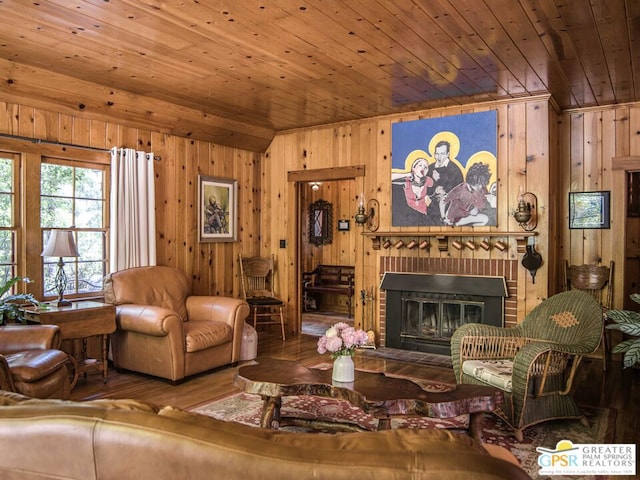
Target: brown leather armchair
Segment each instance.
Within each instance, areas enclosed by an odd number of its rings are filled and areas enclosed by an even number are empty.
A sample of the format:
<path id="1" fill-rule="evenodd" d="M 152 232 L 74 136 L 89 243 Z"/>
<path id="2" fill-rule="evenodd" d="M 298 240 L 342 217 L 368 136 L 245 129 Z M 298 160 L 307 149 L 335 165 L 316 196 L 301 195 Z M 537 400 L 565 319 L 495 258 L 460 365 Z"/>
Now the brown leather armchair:
<path id="1" fill-rule="evenodd" d="M 168 379 L 174 383 L 186 377 L 218 367 L 233 364 L 240 360 L 243 326 L 249 312 L 248 304 L 244 300 L 220 296 L 190 296 L 187 276 L 176 268 L 165 266 L 151 266 L 127 269 L 107 275 L 104 284 L 106 302 L 116 305 L 116 331 L 111 337 L 113 360 L 116 368 L 134 371 Z"/>
<path id="2" fill-rule="evenodd" d="M 70 387 L 69 374 L 65 364 L 68 358 L 66 353 L 60 350 L 61 338 L 59 327 L 55 325 L 8 325 L 0 328 L 0 389 L 20 393 L 30 397 L 46 399 L 51 398 L 69 399 L 70 395 Z"/>

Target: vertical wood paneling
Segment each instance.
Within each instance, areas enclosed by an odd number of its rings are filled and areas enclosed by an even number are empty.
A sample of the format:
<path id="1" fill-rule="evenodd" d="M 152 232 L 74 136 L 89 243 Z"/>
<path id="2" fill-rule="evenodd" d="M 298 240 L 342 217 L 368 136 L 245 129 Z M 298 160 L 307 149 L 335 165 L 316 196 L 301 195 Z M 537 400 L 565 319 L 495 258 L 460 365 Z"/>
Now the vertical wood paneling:
<path id="1" fill-rule="evenodd" d="M 141 130 L 98 120 L 90 120 L 71 115 L 12 104 L 0 103 L 0 132 L 10 134 L 99 148 L 124 147 L 153 151 L 162 160 L 155 163 L 156 211 L 158 264 L 175 266 L 182 269 L 193 281 L 193 292 L 197 294 L 222 294 L 238 296 L 236 251 L 240 251 L 243 238 L 249 239 L 249 244 L 256 244 L 260 234 L 260 209 L 256 207 L 261 197 L 259 185 L 262 157 L 255 153 L 145 130 Z M 199 172 L 212 176 L 238 179 L 246 194 L 245 201 L 239 203 L 239 215 L 241 222 L 240 242 L 199 244 L 197 240 L 197 177 Z M 39 226 L 29 224 L 30 236 L 25 238 L 36 252 L 42 249 Z M 38 171 L 39 160 L 37 155 L 27 159 L 31 174 Z M 283 177 L 281 166 L 274 170 L 274 177 Z M 29 276 L 39 278 L 37 267 Z M 37 208 L 31 199 L 30 207 Z M 286 211 L 280 204 L 281 212 Z M 282 212 L 279 219 L 285 216 Z"/>
<path id="2" fill-rule="evenodd" d="M 90 131 L 90 127 L 91 121 L 87 119 L 75 117 L 73 122 L 72 141 L 73 144 L 85 145 L 90 144 L 91 140 Z"/>
<path id="3" fill-rule="evenodd" d="M 18 128 L 20 132 L 26 132 L 21 136 L 34 136 L 34 110 L 32 107 L 22 106 L 18 117 Z"/>
<path id="4" fill-rule="evenodd" d="M 197 268 L 195 255 L 193 255 L 197 241 L 197 225 L 198 217 L 196 212 L 198 204 L 197 194 L 198 180 L 198 155 L 199 153 L 197 141 L 190 141 L 185 144 L 186 151 L 184 174 L 184 185 L 185 191 L 183 200 L 184 204 L 183 210 L 184 214 L 183 218 L 184 224 L 184 241 L 183 245 L 184 265 L 183 270 L 193 283 L 193 278 L 197 276 Z"/>
<path id="5" fill-rule="evenodd" d="M 579 113 L 570 116 L 571 126 L 570 149 L 570 162 L 571 166 L 569 192 L 584 191 L 584 177 L 583 173 L 584 151 L 584 113 Z M 581 264 L 584 257 L 584 247 L 581 230 L 570 230 L 570 243 L 568 247 L 569 261 L 572 264 Z"/>
<path id="6" fill-rule="evenodd" d="M 548 210 L 555 207 L 547 202 L 550 191 L 550 160 L 548 114 L 548 103 L 541 101 L 526 102 L 526 189 L 536 195 L 539 200 L 539 206 L 544 208 L 538 208 L 537 230 L 538 235 L 535 239 L 535 248 L 543 257 L 543 264 L 537 272 L 534 281 L 528 273 L 526 287 L 527 311 L 531 310 L 541 301 L 548 296 L 548 280 L 550 259 L 549 238 L 549 219 Z"/>
<path id="7" fill-rule="evenodd" d="M 600 112 L 588 111 L 583 115 L 584 141 L 585 146 L 584 151 L 583 170 L 582 174 L 584 191 L 596 191 L 601 190 L 601 183 L 602 167 L 601 158 L 602 152 L 599 140 L 601 131 Z M 582 233 L 584 263 L 598 263 L 600 256 L 602 231 L 595 229 L 585 229 Z"/>
<path id="8" fill-rule="evenodd" d="M 92 120 L 89 125 L 89 144 L 97 148 L 109 148 L 111 145 L 108 144 L 106 140 L 107 131 L 105 122 L 97 120 Z"/>
<path id="9" fill-rule="evenodd" d="M 506 155 L 508 164 L 506 193 L 508 200 L 507 211 L 512 212 L 518 204 L 520 190 L 527 191 L 532 190 L 533 186 L 526 185 L 529 178 L 527 174 L 527 134 L 533 126 L 526 123 L 526 105 L 522 103 L 508 105 L 506 118 L 508 139 Z M 528 288 L 518 288 L 517 295 L 517 316 L 520 320 L 527 314 L 527 295 L 531 289 Z M 519 268 L 517 274 L 518 285 L 525 286 L 532 283 L 529 272 L 523 268 Z M 501 225 L 500 220 L 506 220 L 506 224 L 509 225 L 508 230 L 516 231 L 519 227 L 512 215 L 504 219 L 504 213 L 498 212 L 499 218 L 498 224 Z M 507 239 L 509 245 L 508 254 L 510 258 L 517 259 L 515 239 Z M 538 282 L 542 281 L 538 276 Z"/>
<path id="10" fill-rule="evenodd" d="M 550 165 L 548 115 L 549 106 L 546 98 L 536 100 L 416 112 L 349 123 L 347 129 L 341 124 L 279 133 L 266 154 L 272 157 L 263 167 L 267 170 L 277 154 L 279 163 L 291 170 L 297 170 L 361 164 L 365 166 L 365 176 L 355 180 L 355 191 L 350 198 L 339 194 L 340 208 L 335 209 L 336 221 L 342 211 L 342 203 L 346 197 L 349 204 L 347 211 L 351 219 L 356 206 L 355 198 L 363 190 L 366 198 L 376 198 L 380 203 L 380 231 L 391 230 L 391 197 L 390 186 L 391 164 L 391 127 L 393 122 L 415 120 L 421 118 L 446 116 L 495 108 L 498 113 L 498 180 L 499 184 L 498 207 L 498 226 L 494 228 L 479 227 L 476 231 L 516 231 L 520 228 L 512 217 L 512 212 L 517 204 L 519 186 L 535 192 L 539 197 L 549 195 L 549 169 Z M 373 250 L 371 240 L 360 235 L 361 228 L 352 223 L 352 234 L 354 248 L 357 291 L 373 287 L 377 290 L 379 279 L 378 267 L 381 255 L 390 255 L 413 262 L 420 258 L 465 259 L 465 265 L 478 259 L 521 260 L 513 236 L 502 239 L 510 245 L 506 252 L 466 249 L 459 251 L 450 247 L 447 251 L 441 252 L 434 238 L 430 239 L 431 244 L 429 249 L 397 249 L 392 246 L 388 249 Z M 548 283 L 547 270 L 543 268 L 538 272 L 534 286 L 528 272 L 520 266 L 517 271 L 518 281 L 528 283 L 529 287 L 518 290 L 518 314 L 521 319 L 529 309 L 547 295 Z M 301 246 L 301 255 L 307 269 L 330 258 L 347 259 L 344 247 L 337 254 L 332 246 L 322 248 L 310 247 L 303 242 Z M 554 260 L 547 255 L 548 235 L 541 235 L 536 247 L 547 263 Z M 463 242 L 472 238 L 465 238 L 463 228 L 421 227 L 427 232 L 451 234 L 452 230 L 460 230 Z M 264 205 L 281 194 L 267 185 L 264 194 Z M 310 202 L 318 198 L 309 190 L 305 190 L 304 220 L 306 224 L 306 208 Z M 357 324 L 363 320 L 360 301 L 354 316 Z M 263 215 L 263 223 L 278 212 L 265 211 Z M 284 277 L 291 277 L 296 267 L 292 265 Z M 393 231 L 408 231 L 416 228 L 397 228 Z M 541 223 L 541 228 L 548 228 L 548 219 Z M 294 291 L 294 286 L 290 281 L 287 291 Z M 322 198 L 328 199 L 322 185 Z M 483 237 L 476 237 L 472 239 L 479 243 Z M 413 238 L 407 237 L 403 241 L 407 244 Z M 273 243 L 272 250 L 278 249 Z M 529 166 L 528 159 L 534 164 Z"/>
<path id="11" fill-rule="evenodd" d="M 367 176 L 355 180 L 334 182 L 330 189 L 337 219 L 343 217 L 352 220 L 349 234 L 334 231 L 335 244 L 326 252 L 310 255 L 314 262 L 320 258 L 340 263 L 352 261 L 356 266 L 358 290 L 379 285 L 380 256 L 391 255 L 411 261 L 421 258 L 516 259 L 518 283 L 526 278 L 527 288 L 518 290 L 518 318 L 543 296 L 547 284 L 555 291 L 558 273 L 551 272 L 567 258 L 574 264 L 599 257 L 603 263 L 625 261 L 615 240 L 616 225 L 623 221 L 619 193 L 624 187 L 611 175 L 610 157 L 640 153 L 640 104 L 552 115 L 545 100 L 533 99 L 465 107 L 464 112 L 495 108 L 498 113 L 498 231 L 519 229 L 511 214 L 516 205 L 519 185 L 535 193 L 547 212 L 542 211 L 536 247 L 548 265 L 550 279 L 544 267 L 538 274 L 534 288 L 528 273 L 519 264 L 521 257 L 512 238 L 507 252 L 474 250 L 440 252 L 434 240 L 428 250 L 391 249 L 374 251 L 370 239 L 361 235 L 361 228 L 352 221 L 357 197 L 363 189 L 366 196 L 380 201 L 380 230 L 390 230 L 391 124 L 396 121 L 450 115 L 463 111 L 459 108 L 434 110 L 280 133 L 265 156 L 209 143 L 193 143 L 190 139 L 126 127 L 110 122 L 90 121 L 69 115 L 0 102 L 0 132 L 106 148 L 113 146 L 149 149 L 163 158 L 156 165 L 158 263 L 184 268 L 194 281 L 194 293 L 239 295 L 237 255 L 240 251 L 276 255 L 279 270 L 277 289 L 289 300 L 288 315 L 290 325 L 299 312 L 296 295 L 298 288 L 296 249 L 298 221 L 306 223 L 306 203 L 296 212 L 296 186 L 287 182 L 286 171 L 364 164 Z M 240 242 L 234 243 L 197 244 L 197 176 L 199 172 L 205 175 L 239 179 Z M 586 189 L 612 190 L 612 229 L 595 232 L 568 231 L 567 192 Z M 616 277 L 614 289 L 617 303 L 621 300 L 622 280 Z M 554 134 L 557 138 L 557 165 L 552 158 Z M 560 121 L 557 131 L 549 127 L 555 118 Z M 287 240 L 287 249 L 279 249 L 279 239 Z M 363 319 L 359 304 L 355 312 L 357 321 Z M 556 228 L 558 236 L 544 238 Z M 557 193 L 550 185 L 559 185 Z"/>
<path id="12" fill-rule="evenodd" d="M 562 222 L 566 222 L 566 193 L 568 189 L 564 187 L 564 183 L 569 177 L 569 163 L 565 159 L 569 158 L 568 153 L 562 149 L 559 139 L 561 132 L 568 132 L 564 128 L 565 122 L 560 122 L 558 114 L 554 108 L 550 108 L 548 113 L 550 166 L 549 171 L 549 193 L 544 209 L 541 213 L 547 215 L 548 234 L 550 239 L 557 239 L 557 241 L 549 241 L 548 259 L 564 259 L 564 246 L 566 242 L 566 230 L 559 228 Z M 549 292 L 557 292 L 563 290 L 563 267 L 561 262 L 548 261 L 549 281 Z"/>
<path id="13" fill-rule="evenodd" d="M 560 135 L 560 151 L 569 153 L 568 168 L 564 174 L 568 176 L 568 181 L 563 182 L 567 192 L 606 190 L 611 191 L 611 229 L 599 229 L 569 230 L 567 221 L 563 219 L 558 227 L 563 244 L 564 258 L 558 258 L 558 265 L 566 259 L 572 264 L 591 263 L 600 263 L 607 266 L 611 260 L 615 262 L 615 272 L 613 290 L 615 307 L 622 307 L 624 299 L 624 268 L 625 258 L 620 236 L 626 225 L 625 200 L 626 184 L 624 174 L 616 173 L 611 169 L 612 157 L 632 155 L 640 153 L 640 139 L 636 133 L 640 128 L 640 105 L 636 104 L 575 112 L 568 112 L 560 116 L 563 123 L 571 125 L 562 127 L 561 132 L 569 131 Z M 561 207 L 568 210 L 568 202 Z"/>

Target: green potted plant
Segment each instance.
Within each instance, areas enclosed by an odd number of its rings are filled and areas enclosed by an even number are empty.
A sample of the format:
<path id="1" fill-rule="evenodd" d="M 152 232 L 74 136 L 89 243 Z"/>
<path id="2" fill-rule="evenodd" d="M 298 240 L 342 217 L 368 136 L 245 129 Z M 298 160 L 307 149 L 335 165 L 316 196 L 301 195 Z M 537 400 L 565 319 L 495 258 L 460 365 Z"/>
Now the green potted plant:
<path id="1" fill-rule="evenodd" d="M 612 353 L 624 353 L 624 368 L 632 367 L 640 362 L 640 312 L 625 310 L 609 310 L 606 314 L 608 319 L 615 323 L 607 325 L 606 329 L 619 330 L 626 334 L 637 338 L 632 338 L 625 340 L 618 344 L 612 349 Z M 629 296 L 633 301 L 640 304 L 640 294 L 636 293 Z"/>
<path id="2" fill-rule="evenodd" d="M 30 278 L 14 277 L 0 285 L 0 325 L 5 325 L 9 321 L 15 321 L 24 323 L 24 319 L 20 308 L 27 304 L 38 306 L 41 304 L 30 293 L 24 294 L 11 294 L 10 291 L 15 284 L 20 281 L 27 283 L 31 282 Z"/>

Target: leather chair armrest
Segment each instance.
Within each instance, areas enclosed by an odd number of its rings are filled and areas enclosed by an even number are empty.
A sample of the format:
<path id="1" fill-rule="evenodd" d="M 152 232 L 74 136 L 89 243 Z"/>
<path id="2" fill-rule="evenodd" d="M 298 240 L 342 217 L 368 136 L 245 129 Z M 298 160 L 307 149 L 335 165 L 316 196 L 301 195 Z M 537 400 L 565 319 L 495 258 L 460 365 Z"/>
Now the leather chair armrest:
<path id="1" fill-rule="evenodd" d="M 187 298 L 186 302 L 186 306 L 189 318 L 193 320 L 211 320 L 223 322 L 229 325 L 233 330 L 232 362 L 236 362 L 240 359 L 242 344 L 243 327 L 250 310 L 247 302 L 241 299 L 221 296 L 192 296 Z"/>
<path id="2" fill-rule="evenodd" d="M 217 296 L 191 296 L 187 298 L 186 306 L 189 319 L 194 320 L 214 320 L 226 323 L 233 328 L 241 327 L 249 313 L 249 305 L 243 300 L 231 297 Z"/>
<path id="3" fill-rule="evenodd" d="M 0 353 L 13 353 L 28 350 L 53 349 L 59 349 L 61 342 L 61 333 L 58 325 L 7 325 L 0 329 Z"/>
<path id="4" fill-rule="evenodd" d="M 7 361 L 3 355 L 0 355 L 0 389 L 10 392 L 16 392 L 16 390 L 11 371 Z"/>
<path id="5" fill-rule="evenodd" d="M 127 304 L 116 307 L 116 318 L 117 328 L 142 334 L 154 336 L 165 336 L 171 334 L 176 334 L 183 338 L 183 323 L 177 313 L 171 310 L 156 306 Z"/>

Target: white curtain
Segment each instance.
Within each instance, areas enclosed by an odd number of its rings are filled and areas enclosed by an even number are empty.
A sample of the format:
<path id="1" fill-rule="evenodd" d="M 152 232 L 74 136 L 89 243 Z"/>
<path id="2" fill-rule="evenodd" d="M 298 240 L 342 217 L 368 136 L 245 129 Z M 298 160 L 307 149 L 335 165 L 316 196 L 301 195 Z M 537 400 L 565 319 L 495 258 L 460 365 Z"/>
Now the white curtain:
<path id="1" fill-rule="evenodd" d="M 113 147 L 111 151 L 111 210 L 110 233 L 110 271 L 113 272 L 134 267 L 156 265 L 156 240 L 154 170 L 154 154 Z"/>

